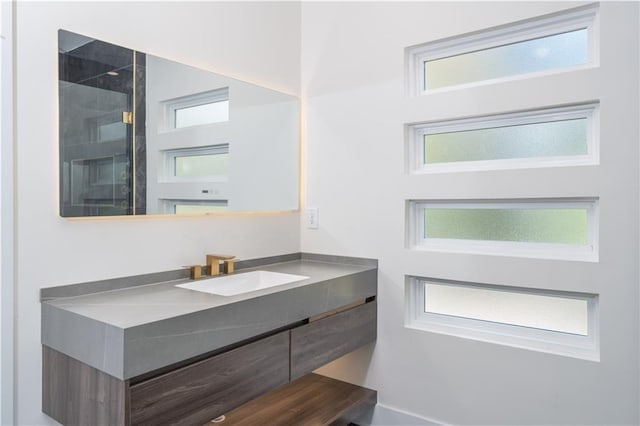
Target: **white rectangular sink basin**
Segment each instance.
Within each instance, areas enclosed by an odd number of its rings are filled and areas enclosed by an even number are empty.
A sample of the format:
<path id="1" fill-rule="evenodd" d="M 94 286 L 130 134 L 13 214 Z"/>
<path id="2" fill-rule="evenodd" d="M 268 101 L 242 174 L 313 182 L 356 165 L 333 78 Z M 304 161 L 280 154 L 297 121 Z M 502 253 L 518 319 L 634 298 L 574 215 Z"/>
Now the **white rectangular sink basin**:
<path id="1" fill-rule="evenodd" d="M 193 281 L 188 283 L 175 285 L 178 287 L 208 293 L 225 296 L 231 296 L 268 288 L 291 283 L 310 278 L 306 276 L 268 271 L 251 271 L 253 272 L 240 273 L 232 275 L 226 275 Z"/>

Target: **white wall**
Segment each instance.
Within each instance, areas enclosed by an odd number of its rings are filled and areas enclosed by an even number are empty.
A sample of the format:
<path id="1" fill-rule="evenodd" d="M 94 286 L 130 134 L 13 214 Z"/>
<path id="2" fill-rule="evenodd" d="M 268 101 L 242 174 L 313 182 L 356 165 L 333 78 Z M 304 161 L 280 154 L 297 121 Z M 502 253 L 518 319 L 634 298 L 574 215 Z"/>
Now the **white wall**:
<path id="1" fill-rule="evenodd" d="M 8 424 L 13 416 L 13 388 L 14 378 L 13 374 L 14 344 L 13 338 L 14 312 L 13 302 L 14 298 L 14 258 L 13 254 L 14 240 L 13 222 L 14 218 L 13 166 L 14 162 L 13 127 L 12 55 L 13 31 L 12 19 L 13 7 L 12 2 L 1 2 L 0 7 L 0 109 L 1 114 L 0 133 L 1 146 L 0 151 L 0 219 L 1 226 L 0 247 L 0 401 L 0 424 Z"/>
<path id="2" fill-rule="evenodd" d="M 538 78 L 530 83 L 515 81 L 413 98 L 405 96 L 405 47 L 579 6 L 580 3 L 538 2 L 434 2 L 322 3 L 302 3 L 302 86 L 306 164 L 306 205 L 319 208 L 320 230 L 302 229 L 302 251 L 379 258 L 379 309 L 377 342 L 324 368 L 320 372 L 377 389 L 379 404 L 447 424 L 638 424 L 638 196 L 637 192 L 638 126 L 638 4 L 601 2 L 602 31 L 600 68 Z M 595 362 L 404 328 L 404 274 L 469 281 L 578 291 L 582 289 L 601 295 L 601 361 Z M 403 123 L 494 113 L 597 99 L 601 99 L 601 165 L 593 168 L 441 174 L 418 177 L 405 176 Z M 516 194 L 525 197 L 601 196 L 600 262 L 586 263 L 446 253 L 415 253 L 405 249 L 405 199 L 508 198 Z"/>
<path id="3" fill-rule="evenodd" d="M 207 252 L 231 253 L 245 259 L 299 251 L 299 214 L 183 218 L 150 218 L 66 220 L 58 216 L 57 30 L 61 28 L 242 79 L 295 95 L 299 95 L 300 61 L 300 5 L 293 3 L 277 3 L 143 2 L 139 3 L 57 2 L 20 2 L 16 4 L 17 80 L 17 291 L 16 423 L 23 425 L 50 424 L 54 422 L 41 413 L 41 369 L 39 288 L 172 269 L 203 260 Z"/>

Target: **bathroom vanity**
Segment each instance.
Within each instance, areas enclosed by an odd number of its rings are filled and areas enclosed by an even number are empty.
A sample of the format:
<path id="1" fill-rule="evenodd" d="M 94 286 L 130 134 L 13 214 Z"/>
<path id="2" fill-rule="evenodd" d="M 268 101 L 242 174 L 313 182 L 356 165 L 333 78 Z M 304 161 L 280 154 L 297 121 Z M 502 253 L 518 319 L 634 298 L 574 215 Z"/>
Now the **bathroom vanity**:
<path id="1" fill-rule="evenodd" d="M 189 282 L 186 270 L 42 289 L 43 411 L 63 424 L 107 424 L 111 425 L 162 424 L 203 424 L 225 414 L 224 424 L 285 424 L 311 422 L 315 424 L 348 424 L 366 416 L 377 402 L 374 391 L 311 373 L 315 369 L 375 340 L 377 311 L 377 262 L 373 260 L 297 253 L 278 257 L 238 262 L 236 275 L 257 270 L 308 277 L 295 282 L 229 296 L 224 296 L 178 287 Z"/>

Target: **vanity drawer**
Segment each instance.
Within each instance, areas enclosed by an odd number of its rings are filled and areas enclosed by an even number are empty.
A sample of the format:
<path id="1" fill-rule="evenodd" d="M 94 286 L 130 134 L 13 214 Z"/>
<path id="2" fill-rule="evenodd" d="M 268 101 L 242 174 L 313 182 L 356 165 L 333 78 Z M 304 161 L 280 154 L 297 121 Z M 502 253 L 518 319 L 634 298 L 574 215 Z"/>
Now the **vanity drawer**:
<path id="1" fill-rule="evenodd" d="M 366 344 L 376 340 L 377 330 L 377 303 L 376 300 L 310 323 L 291 330 L 291 377 L 292 381 Z"/>
<path id="2" fill-rule="evenodd" d="M 130 392 L 131 424 L 176 425 L 187 425 L 202 424 L 272 389 L 289 381 L 289 330 L 240 347 L 132 386 Z"/>

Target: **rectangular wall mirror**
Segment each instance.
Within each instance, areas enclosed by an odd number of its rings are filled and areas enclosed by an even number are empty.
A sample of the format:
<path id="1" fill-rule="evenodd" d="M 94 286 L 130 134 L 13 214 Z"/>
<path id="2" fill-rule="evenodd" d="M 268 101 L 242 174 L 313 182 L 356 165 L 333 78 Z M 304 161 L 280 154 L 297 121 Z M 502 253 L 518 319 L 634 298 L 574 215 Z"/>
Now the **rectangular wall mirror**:
<path id="1" fill-rule="evenodd" d="M 106 216 L 160 214 L 207 214 L 225 212 L 286 211 L 299 209 L 299 101 L 297 97 L 60 29 L 59 34 L 59 117 L 60 215 L 65 217 Z"/>

